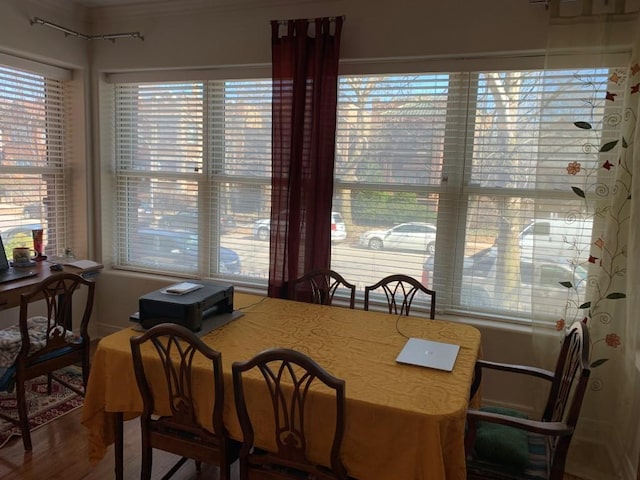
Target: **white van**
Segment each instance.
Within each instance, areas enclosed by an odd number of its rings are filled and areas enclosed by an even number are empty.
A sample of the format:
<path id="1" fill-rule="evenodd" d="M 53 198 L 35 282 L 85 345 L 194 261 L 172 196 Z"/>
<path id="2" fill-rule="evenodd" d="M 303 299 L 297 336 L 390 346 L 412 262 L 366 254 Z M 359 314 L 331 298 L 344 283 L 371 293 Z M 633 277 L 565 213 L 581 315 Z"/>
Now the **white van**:
<path id="1" fill-rule="evenodd" d="M 592 242 L 593 220 L 589 219 L 571 221 L 566 219 L 538 219 L 533 221 L 521 231 L 520 237 L 521 259 L 530 259 L 542 257 L 550 257 L 571 258 L 575 257 L 588 258 Z"/>

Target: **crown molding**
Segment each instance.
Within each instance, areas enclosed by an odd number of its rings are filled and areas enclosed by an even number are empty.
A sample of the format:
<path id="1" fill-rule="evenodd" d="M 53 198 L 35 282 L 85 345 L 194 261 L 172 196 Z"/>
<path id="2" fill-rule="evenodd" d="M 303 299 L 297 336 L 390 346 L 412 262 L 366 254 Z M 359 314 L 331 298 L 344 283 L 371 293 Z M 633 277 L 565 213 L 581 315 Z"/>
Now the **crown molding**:
<path id="1" fill-rule="evenodd" d="M 166 16 L 204 11 L 212 12 L 250 9 L 271 7 L 319 3 L 327 3 L 323 0 L 166 0 L 128 5 L 116 5 L 108 7 L 93 7 L 88 9 L 89 18 L 95 23 L 99 20 L 141 16 L 149 17 Z M 38 0 L 42 1 L 53 1 L 51 0 Z"/>
<path id="2" fill-rule="evenodd" d="M 86 21 L 89 17 L 89 9 L 71 0 L 26 0 L 25 3 L 27 3 L 33 8 L 42 8 L 55 13 L 65 15 L 66 17 L 81 21 Z"/>

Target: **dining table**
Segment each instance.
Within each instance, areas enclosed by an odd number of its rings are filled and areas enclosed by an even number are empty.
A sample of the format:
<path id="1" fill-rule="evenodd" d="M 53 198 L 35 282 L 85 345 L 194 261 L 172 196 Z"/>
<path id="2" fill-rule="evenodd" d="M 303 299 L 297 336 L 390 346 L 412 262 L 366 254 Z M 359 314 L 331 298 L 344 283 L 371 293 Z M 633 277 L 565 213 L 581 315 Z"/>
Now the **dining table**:
<path id="1" fill-rule="evenodd" d="M 312 357 L 320 366 L 333 375 L 344 380 L 346 385 L 345 426 L 341 457 L 350 477 L 365 480 L 431 479 L 462 480 L 466 478 L 464 442 L 465 421 L 475 364 L 481 353 L 481 336 L 479 330 L 468 324 L 421 317 L 393 315 L 382 311 L 369 311 L 285 300 L 235 292 L 233 320 L 220 327 L 201 332 L 202 341 L 222 355 L 225 394 L 224 422 L 230 436 L 241 442 L 242 434 L 235 410 L 231 372 L 233 362 L 248 360 L 260 352 L 273 347 L 291 348 Z M 82 423 L 87 428 L 90 460 L 94 465 L 102 460 L 111 444 L 115 444 L 115 478 L 122 478 L 122 422 L 136 418 L 142 412 L 142 401 L 135 378 L 129 338 L 141 334 L 140 328 L 133 325 L 102 338 L 98 344 L 93 359 L 82 412 Z M 447 371 L 399 363 L 395 360 L 409 338 L 419 338 L 454 344 L 460 347 L 452 371 Z M 211 429 L 211 408 L 213 398 L 200 398 L 203 407 L 201 421 Z M 319 452 L 309 452 L 309 456 L 321 462 L 323 457 Z M 200 389 L 198 394 L 206 397 L 210 389 Z M 258 434 L 255 445 L 262 441 Z M 207 368 L 204 362 L 198 368 Z"/>

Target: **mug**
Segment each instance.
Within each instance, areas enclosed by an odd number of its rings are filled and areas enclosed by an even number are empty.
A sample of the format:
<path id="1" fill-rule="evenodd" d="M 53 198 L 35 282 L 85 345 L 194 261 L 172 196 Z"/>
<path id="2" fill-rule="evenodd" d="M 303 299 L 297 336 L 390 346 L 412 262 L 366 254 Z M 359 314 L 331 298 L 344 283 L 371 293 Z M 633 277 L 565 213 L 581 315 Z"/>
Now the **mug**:
<path id="1" fill-rule="evenodd" d="M 14 265 L 30 265 L 31 261 L 33 249 L 26 247 L 17 247 L 13 249 L 13 261 Z"/>

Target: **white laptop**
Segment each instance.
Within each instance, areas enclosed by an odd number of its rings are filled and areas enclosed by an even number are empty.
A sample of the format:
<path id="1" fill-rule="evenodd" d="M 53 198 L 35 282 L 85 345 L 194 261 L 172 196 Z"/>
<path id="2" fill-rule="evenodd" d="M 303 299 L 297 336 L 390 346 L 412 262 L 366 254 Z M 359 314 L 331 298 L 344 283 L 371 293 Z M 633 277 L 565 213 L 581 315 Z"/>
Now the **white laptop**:
<path id="1" fill-rule="evenodd" d="M 452 371 L 454 365 L 460 348 L 458 345 L 416 338 L 409 338 L 405 345 L 396 359 L 398 363 L 408 364 L 432 368 L 447 371 Z"/>

